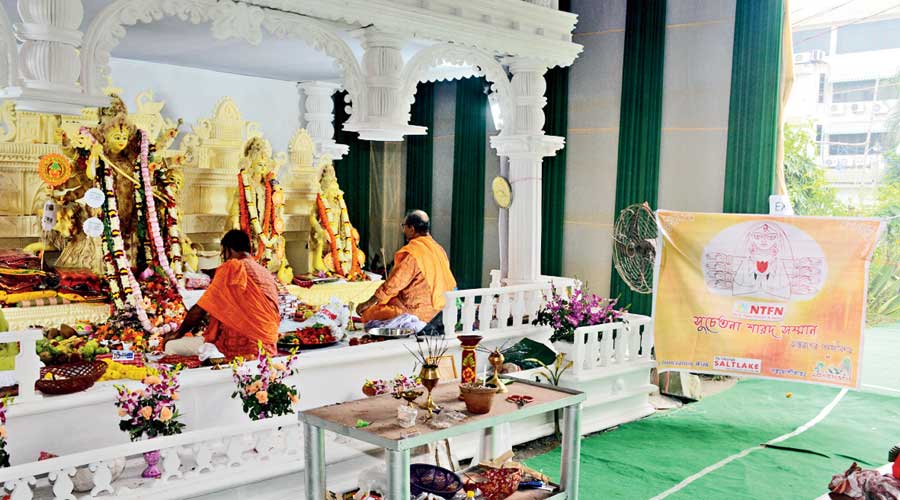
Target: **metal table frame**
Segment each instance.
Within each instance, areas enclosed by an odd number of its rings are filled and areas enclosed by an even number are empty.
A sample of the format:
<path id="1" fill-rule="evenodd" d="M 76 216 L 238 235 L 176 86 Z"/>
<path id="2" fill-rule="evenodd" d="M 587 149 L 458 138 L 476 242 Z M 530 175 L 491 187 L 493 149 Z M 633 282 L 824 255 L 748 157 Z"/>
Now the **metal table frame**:
<path id="1" fill-rule="evenodd" d="M 517 379 L 515 383 L 544 387 L 569 396 L 547 403 L 531 404 L 509 413 L 454 425 L 446 429 L 431 429 L 427 432 L 397 440 L 385 438 L 362 429 L 346 426 L 303 412 L 298 414 L 303 427 L 304 435 L 305 468 L 304 473 L 307 500 L 321 500 L 326 498 L 326 472 L 324 431 L 327 430 L 384 448 L 387 468 L 388 495 L 385 500 L 410 500 L 410 450 L 419 446 L 468 433 L 479 431 L 561 409 L 563 410 L 561 472 L 560 481 L 561 491 L 547 500 L 577 500 L 580 470 L 581 407 L 586 395 L 579 391 Z"/>

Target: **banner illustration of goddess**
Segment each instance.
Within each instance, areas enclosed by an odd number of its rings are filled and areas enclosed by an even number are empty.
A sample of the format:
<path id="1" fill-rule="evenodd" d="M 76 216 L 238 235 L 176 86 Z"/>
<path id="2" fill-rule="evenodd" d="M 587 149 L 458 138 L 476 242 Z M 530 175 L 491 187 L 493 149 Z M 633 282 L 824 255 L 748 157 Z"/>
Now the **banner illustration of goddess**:
<path id="1" fill-rule="evenodd" d="M 702 265 L 707 286 L 715 292 L 743 296 L 789 300 L 811 298 L 820 291 L 826 276 L 825 258 L 820 246 L 808 235 L 794 226 L 770 220 L 736 223 L 717 234 L 704 249 Z"/>
<path id="2" fill-rule="evenodd" d="M 880 220 L 824 217 L 788 217 L 761 215 L 688 213 L 657 210 L 659 233 L 654 299 L 656 352 L 660 370 L 676 369 L 694 372 L 784 379 L 858 388 L 869 262 L 883 225 Z"/>

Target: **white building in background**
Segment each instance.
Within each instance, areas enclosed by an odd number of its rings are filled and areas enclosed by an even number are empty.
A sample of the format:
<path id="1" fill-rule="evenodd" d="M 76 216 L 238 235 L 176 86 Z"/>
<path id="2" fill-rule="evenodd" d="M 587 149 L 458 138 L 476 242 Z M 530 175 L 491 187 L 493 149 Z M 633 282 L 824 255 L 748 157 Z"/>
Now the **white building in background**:
<path id="1" fill-rule="evenodd" d="M 817 152 L 818 163 L 825 168 L 826 178 L 836 188 L 841 199 L 856 206 L 873 203 L 876 187 L 886 167 L 884 153 L 888 119 L 900 96 L 900 5 L 894 0 L 800 0 L 792 3 L 793 40 L 795 80 L 791 96 L 786 109 L 786 120 L 791 123 L 812 124 L 816 141 L 820 146 Z"/>

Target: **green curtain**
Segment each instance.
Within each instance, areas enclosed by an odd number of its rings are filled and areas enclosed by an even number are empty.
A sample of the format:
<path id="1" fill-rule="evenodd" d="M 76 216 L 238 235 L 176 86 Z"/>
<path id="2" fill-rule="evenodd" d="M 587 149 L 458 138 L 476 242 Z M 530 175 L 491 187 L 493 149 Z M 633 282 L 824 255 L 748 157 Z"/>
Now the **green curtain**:
<path id="1" fill-rule="evenodd" d="M 567 146 L 557 152 L 556 156 L 543 158 L 542 179 L 542 228 L 541 273 L 549 276 L 561 276 L 563 272 L 562 266 L 563 254 L 565 195 Z M 545 118 L 544 132 L 549 135 L 567 137 L 568 119 L 568 94 L 569 68 L 554 67 L 545 74 L 547 104 L 544 108 Z M 570 11 L 570 0 L 560 0 L 559 10 Z"/>
<path id="2" fill-rule="evenodd" d="M 658 195 L 665 37 L 666 0 L 628 0 L 627 4 L 620 120 L 615 215 L 631 204 L 647 202 L 655 209 Z M 629 311 L 640 314 L 650 314 L 652 307 L 652 295 L 632 292 L 613 267 L 610 291 L 611 297 L 619 297 L 619 306 L 628 306 Z"/>
<path id="3" fill-rule="evenodd" d="M 457 82 L 455 112 L 454 163 L 453 177 L 450 257 L 451 267 L 460 289 L 481 288 L 482 280 L 485 197 L 486 122 L 488 110 L 487 96 L 484 91 L 485 78 L 467 78 Z"/>
<path id="4" fill-rule="evenodd" d="M 349 152 L 340 160 L 334 162 L 335 170 L 338 181 L 343 192 L 351 221 L 360 234 L 360 248 L 364 250 L 368 256 L 373 254 L 368 247 L 369 242 L 370 184 L 370 145 L 369 141 L 359 139 L 357 133 L 343 130 L 343 125 L 349 117 L 345 110 L 346 104 L 344 100 L 346 91 L 336 93 L 333 97 L 334 107 L 334 119 L 335 139 L 337 143 L 349 145 Z"/>
<path id="5" fill-rule="evenodd" d="M 406 187 L 405 206 L 407 211 L 417 209 L 423 210 L 430 214 L 432 209 L 434 114 L 434 82 L 418 83 L 415 101 L 411 108 L 411 124 L 428 127 L 427 135 L 407 136 L 406 141 Z"/>
<path id="6" fill-rule="evenodd" d="M 723 211 L 727 213 L 768 213 L 768 196 L 773 192 L 777 149 L 779 95 L 780 86 L 782 26 L 784 5 L 783 0 L 737 0 L 735 19 L 727 150 Z"/>

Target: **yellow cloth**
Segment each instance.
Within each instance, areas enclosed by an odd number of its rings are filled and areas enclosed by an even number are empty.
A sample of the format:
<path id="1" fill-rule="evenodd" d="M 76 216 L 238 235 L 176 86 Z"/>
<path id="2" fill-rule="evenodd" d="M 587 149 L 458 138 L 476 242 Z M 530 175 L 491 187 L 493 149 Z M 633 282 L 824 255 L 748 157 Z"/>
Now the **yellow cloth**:
<path id="1" fill-rule="evenodd" d="M 432 306 L 437 310 L 443 309 L 445 302 L 444 294 L 456 288 L 457 284 L 450 268 L 449 260 L 444 250 L 431 236 L 429 235 L 414 238 L 396 252 L 395 259 L 402 254 L 407 253 L 414 258 L 419 269 L 431 289 L 432 297 Z"/>
<path id="2" fill-rule="evenodd" d="M 22 301 L 40 299 L 54 297 L 58 294 L 53 290 L 43 290 L 39 291 L 25 292 L 9 294 L 5 292 L 0 291 L 0 301 L 4 302 L 7 304 L 15 304 Z"/>
<path id="3" fill-rule="evenodd" d="M 371 298 L 383 281 L 361 281 L 359 282 L 338 282 L 314 285 L 310 288 L 304 288 L 294 285 L 287 285 L 288 292 L 300 299 L 303 303 L 314 306 L 321 306 L 329 303 L 333 296 L 345 304 L 353 303 L 357 305 L 365 302 Z"/>

